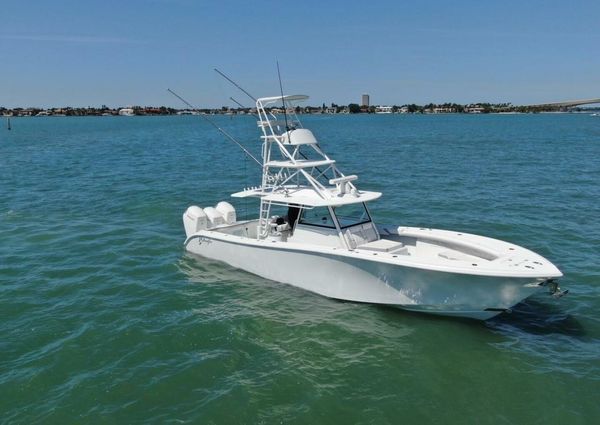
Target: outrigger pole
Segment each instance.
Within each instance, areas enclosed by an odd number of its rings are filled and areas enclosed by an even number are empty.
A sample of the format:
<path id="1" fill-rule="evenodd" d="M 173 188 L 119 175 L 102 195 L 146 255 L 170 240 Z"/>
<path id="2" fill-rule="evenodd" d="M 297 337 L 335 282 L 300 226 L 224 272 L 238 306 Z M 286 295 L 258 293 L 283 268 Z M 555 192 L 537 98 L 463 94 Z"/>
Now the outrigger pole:
<path id="1" fill-rule="evenodd" d="M 243 104 L 239 102 L 235 99 L 232 97 L 230 97 L 230 101 L 231 100 L 243 109 L 247 109 L 246 108 Z M 254 114 L 250 112 L 251 115 L 257 119 L 259 119 L 258 115 Z"/>
<path id="2" fill-rule="evenodd" d="M 230 140 L 235 143 L 239 147 L 262 168 L 263 166 L 261 162 L 257 159 L 240 143 L 232 136 L 220 127 L 212 120 L 205 116 L 204 114 L 200 113 L 200 116 L 209 123 Z M 199 109 L 192 105 L 176 93 L 169 88 L 166 90 L 172 94 L 172 95 L 176 97 L 189 107 L 193 109 Z"/>
<path id="3" fill-rule="evenodd" d="M 214 67 L 214 71 L 216 72 L 241 91 L 245 94 L 256 103 L 257 99 L 253 96 L 220 70 Z M 287 113 L 284 100 L 281 78 L 279 64 L 277 60 L 277 65 L 279 81 L 281 94 L 282 98 L 282 102 L 284 106 L 284 114 L 286 127 L 286 131 L 290 130 L 288 126 L 287 119 Z M 231 100 L 240 106 L 244 107 L 241 103 L 230 97 Z M 304 159 L 308 159 L 304 153 L 300 152 L 299 153 Z M 314 167 L 319 173 L 324 174 L 318 167 Z M 258 118 L 256 115 L 252 114 L 254 116 Z"/>
<path id="4" fill-rule="evenodd" d="M 258 100 L 250 94 L 235 82 L 230 78 L 218 69 L 214 67 L 214 71 L 221 75 L 223 77 L 253 100 L 255 102 Z"/>

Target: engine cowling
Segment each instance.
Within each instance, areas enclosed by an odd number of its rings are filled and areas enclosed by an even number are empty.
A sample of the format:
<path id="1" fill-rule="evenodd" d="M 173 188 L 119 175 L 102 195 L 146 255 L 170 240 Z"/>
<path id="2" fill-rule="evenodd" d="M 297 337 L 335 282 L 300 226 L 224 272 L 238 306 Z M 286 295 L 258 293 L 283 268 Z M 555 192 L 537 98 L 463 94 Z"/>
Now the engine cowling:
<path id="1" fill-rule="evenodd" d="M 206 229 L 208 224 L 207 220 L 207 216 L 202 208 L 195 206 L 190 206 L 183 215 L 183 219 L 186 236 L 190 237 L 190 235 L 202 230 Z"/>
<path id="2" fill-rule="evenodd" d="M 225 223 L 230 224 L 234 224 L 236 221 L 236 212 L 234 207 L 230 203 L 222 201 L 217 204 L 216 209 L 223 217 L 225 221 Z"/>

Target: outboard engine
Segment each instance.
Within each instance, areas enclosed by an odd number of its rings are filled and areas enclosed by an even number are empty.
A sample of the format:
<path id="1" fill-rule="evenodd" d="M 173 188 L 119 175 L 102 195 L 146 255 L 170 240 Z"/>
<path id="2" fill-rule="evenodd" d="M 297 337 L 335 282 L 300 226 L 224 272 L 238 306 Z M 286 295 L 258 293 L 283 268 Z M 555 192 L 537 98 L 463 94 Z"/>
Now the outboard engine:
<path id="1" fill-rule="evenodd" d="M 234 224 L 236 221 L 236 212 L 234 207 L 230 203 L 222 201 L 217 204 L 216 209 L 224 218 L 225 222 L 228 224 Z"/>
<path id="2" fill-rule="evenodd" d="M 204 213 L 207 217 L 210 225 L 209 227 L 214 227 L 225 224 L 225 219 L 217 209 L 213 207 L 208 207 L 203 209 Z"/>
<path id="3" fill-rule="evenodd" d="M 207 228 L 207 217 L 201 207 L 195 206 L 190 206 L 183 215 L 183 219 L 186 236 L 189 237 L 190 235 Z"/>

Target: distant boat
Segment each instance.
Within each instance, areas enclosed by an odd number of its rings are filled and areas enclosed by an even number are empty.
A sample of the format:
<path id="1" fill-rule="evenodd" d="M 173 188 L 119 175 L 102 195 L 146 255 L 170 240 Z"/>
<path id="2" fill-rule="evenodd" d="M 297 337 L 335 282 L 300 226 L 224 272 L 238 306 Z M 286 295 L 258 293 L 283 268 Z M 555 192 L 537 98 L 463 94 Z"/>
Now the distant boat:
<path id="1" fill-rule="evenodd" d="M 134 116 L 134 110 L 131 108 L 123 108 L 118 111 L 118 115 L 123 116 Z"/>
<path id="2" fill-rule="evenodd" d="M 598 113 L 594 113 L 589 116 L 600 116 L 600 114 Z"/>

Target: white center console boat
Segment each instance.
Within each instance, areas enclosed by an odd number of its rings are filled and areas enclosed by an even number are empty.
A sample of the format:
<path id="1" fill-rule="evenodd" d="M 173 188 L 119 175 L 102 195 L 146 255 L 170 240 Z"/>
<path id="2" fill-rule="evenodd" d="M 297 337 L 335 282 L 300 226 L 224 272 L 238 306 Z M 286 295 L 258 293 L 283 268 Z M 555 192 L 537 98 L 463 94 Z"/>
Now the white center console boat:
<path id="1" fill-rule="evenodd" d="M 235 209 L 228 202 L 221 202 L 214 207 L 190 206 L 183 215 L 186 236 L 185 247 L 189 252 L 220 261 L 263 277 L 299 287 L 335 299 L 390 305 L 413 311 L 486 320 L 506 310 L 547 286 L 555 296 L 562 294 L 554 280 L 563 275 L 550 261 L 531 251 L 507 242 L 466 233 L 434 229 L 375 224 L 366 205 L 380 197 L 382 193 L 359 190 L 356 185 L 357 175 L 343 175 L 334 160 L 325 154 L 311 131 L 303 128 L 292 107 L 308 96 L 292 95 L 257 99 L 258 125 L 262 132 L 262 185 L 233 194 L 235 198 L 254 197 L 260 201 L 258 219 L 237 221 Z M 288 110 L 284 122 L 272 112 L 275 105 L 282 102 Z"/>

